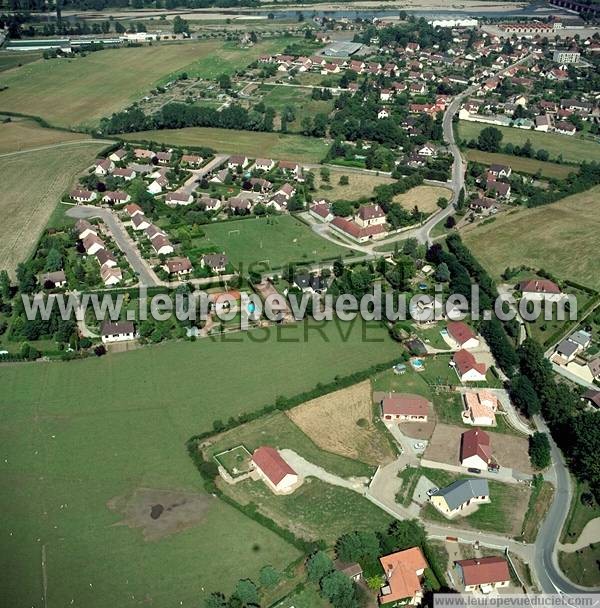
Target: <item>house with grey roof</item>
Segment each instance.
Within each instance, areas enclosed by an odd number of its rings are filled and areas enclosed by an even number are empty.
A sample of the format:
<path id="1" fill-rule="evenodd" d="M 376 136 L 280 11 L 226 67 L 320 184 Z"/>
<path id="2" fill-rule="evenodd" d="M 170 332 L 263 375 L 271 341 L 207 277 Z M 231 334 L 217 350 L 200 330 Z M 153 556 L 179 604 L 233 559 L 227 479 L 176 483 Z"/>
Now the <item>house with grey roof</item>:
<path id="1" fill-rule="evenodd" d="M 469 478 L 458 480 L 447 486 L 441 489 L 430 498 L 432 505 L 442 513 L 446 518 L 451 518 L 461 514 L 470 507 L 485 503 L 490 503 L 490 497 L 489 486 L 486 479 Z M 473 510 L 468 510 L 467 514 Z"/>
<path id="2" fill-rule="evenodd" d="M 591 343 L 592 337 L 591 333 L 583 330 L 578 330 L 569 336 L 569 340 L 579 345 L 583 349 L 588 348 Z"/>
<path id="3" fill-rule="evenodd" d="M 564 365 L 574 360 L 577 355 L 582 349 L 580 345 L 574 342 L 567 338 L 563 340 L 557 345 L 555 357 L 557 360 L 556 362 Z"/>

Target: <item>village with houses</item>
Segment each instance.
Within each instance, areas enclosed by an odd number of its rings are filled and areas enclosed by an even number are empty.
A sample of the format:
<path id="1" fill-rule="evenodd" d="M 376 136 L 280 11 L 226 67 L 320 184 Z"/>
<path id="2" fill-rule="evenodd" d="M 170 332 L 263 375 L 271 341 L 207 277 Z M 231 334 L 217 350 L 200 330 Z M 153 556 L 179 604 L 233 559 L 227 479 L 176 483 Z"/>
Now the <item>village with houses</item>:
<path id="1" fill-rule="evenodd" d="M 594 2 L 563 0 L 491 10 L 480 0 L 448 12 L 390 7 L 330 12 L 305 7 L 133 2 L 117 7 L 107 0 L 92 13 L 77 0 L 61 8 L 13 7 L 0 17 L 0 159 L 7 176 L 0 198 L 0 407 L 6 420 L 5 485 L 17 493 L 7 510 L 7 557 L 0 584 L 13 606 L 199 605 L 208 608 L 351 608 L 433 606 L 437 594 L 456 592 L 475 600 L 598 592 L 600 588 L 600 475 L 596 463 L 600 440 L 600 294 L 598 246 L 600 207 L 600 15 Z M 171 299 L 190 307 L 197 292 L 207 294 L 207 309 L 197 316 L 147 314 L 148 299 Z M 406 308 L 377 317 L 361 305 L 354 318 L 332 315 L 335 300 L 373 301 L 377 295 Z M 29 309 L 62 301 L 73 305 L 36 319 Z M 116 315 L 99 314 L 87 297 L 118 303 Z M 82 395 L 91 389 L 97 394 L 92 407 Z"/>

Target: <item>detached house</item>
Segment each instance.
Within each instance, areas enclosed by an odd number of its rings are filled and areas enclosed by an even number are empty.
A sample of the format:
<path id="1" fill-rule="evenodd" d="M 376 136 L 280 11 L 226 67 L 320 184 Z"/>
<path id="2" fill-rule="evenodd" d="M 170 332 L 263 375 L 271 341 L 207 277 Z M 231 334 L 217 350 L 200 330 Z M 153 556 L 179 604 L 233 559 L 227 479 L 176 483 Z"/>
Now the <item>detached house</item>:
<path id="1" fill-rule="evenodd" d="M 262 171 L 268 171 L 272 170 L 275 166 L 274 160 L 270 159 L 263 158 L 255 159 L 254 169 Z"/>
<path id="2" fill-rule="evenodd" d="M 482 382 L 486 380 L 487 366 L 483 363 L 478 363 L 473 354 L 466 350 L 462 349 L 454 354 L 451 364 L 455 369 L 458 376 L 461 382 Z"/>
<path id="3" fill-rule="evenodd" d="M 193 270 L 192 264 L 188 257 L 176 257 L 171 259 L 166 262 L 165 267 L 166 271 L 170 274 L 175 274 L 179 276 L 189 275 Z"/>
<path id="4" fill-rule="evenodd" d="M 122 280 L 122 273 L 121 269 L 117 267 L 107 266 L 103 266 L 100 271 L 101 277 L 106 287 L 110 287 L 119 284 Z"/>
<path id="5" fill-rule="evenodd" d="M 495 589 L 509 586 L 511 579 L 508 563 L 504 557 L 496 556 L 483 557 L 458 561 L 455 562 L 455 570 L 458 578 L 464 587 L 464 592 L 479 592 L 488 594 Z"/>
<path id="6" fill-rule="evenodd" d="M 133 322 L 129 321 L 119 321 L 115 322 L 109 321 L 104 321 L 101 325 L 101 335 L 103 343 L 110 343 L 135 339 L 135 328 Z"/>
<path id="7" fill-rule="evenodd" d="M 76 222 L 75 228 L 78 238 L 81 240 L 85 239 L 87 236 L 92 235 L 97 236 L 97 231 L 95 227 L 91 223 L 83 219 L 81 219 Z"/>
<path id="8" fill-rule="evenodd" d="M 64 270 L 58 270 L 60 271 L 50 272 L 44 273 L 40 278 L 40 282 L 43 287 L 50 288 L 60 288 L 65 287 L 67 282 Z"/>
<path id="9" fill-rule="evenodd" d="M 136 171 L 130 168 L 115 168 L 112 174 L 113 177 L 119 178 L 125 181 L 132 181 L 136 176 Z"/>
<path id="10" fill-rule="evenodd" d="M 256 449 L 252 455 L 252 459 L 255 469 L 259 476 L 274 493 L 281 494 L 287 494 L 292 492 L 299 481 L 299 477 L 295 470 L 286 462 L 276 449 L 268 446 L 263 446 Z"/>
<path id="11" fill-rule="evenodd" d="M 462 419 L 464 423 L 476 426 L 493 426 L 496 422 L 495 414 L 498 410 L 499 403 L 497 397 L 489 391 L 484 390 L 468 392 L 463 394 L 465 408 L 462 414 Z"/>
<path id="12" fill-rule="evenodd" d="M 95 169 L 94 171 L 96 175 L 101 176 L 105 176 L 109 174 L 115 167 L 114 163 L 109 159 L 99 159 L 95 161 Z"/>
<path id="13" fill-rule="evenodd" d="M 381 413 L 382 418 L 387 421 L 412 421 L 427 422 L 431 404 L 428 400 L 421 396 L 413 394 L 403 393 L 389 393 L 380 401 Z"/>
<path id="14" fill-rule="evenodd" d="M 201 267 L 203 268 L 208 267 L 212 272 L 221 273 L 225 272 L 228 263 L 228 259 L 225 253 L 213 253 L 209 254 L 205 254 L 201 259 Z"/>
<path id="15" fill-rule="evenodd" d="M 330 222 L 334 217 L 329 203 L 322 201 L 314 204 L 309 207 L 309 213 L 318 219 L 325 222 Z"/>
<path id="16" fill-rule="evenodd" d="M 512 172 L 512 170 L 510 166 L 503 165 L 499 164 L 492 164 L 489 168 L 488 173 L 497 178 L 509 178 Z"/>
<path id="17" fill-rule="evenodd" d="M 355 220 L 358 225 L 363 228 L 376 225 L 384 225 L 386 222 L 386 216 L 384 210 L 377 204 L 372 204 L 370 205 L 361 205 Z"/>
<path id="18" fill-rule="evenodd" d="M 488 466 L 492 463 L 492 453 L 490 435 L 478 428 L 464 432 L 461 436 L 460 457 L 461 465 L 466 468 L 472 467 L 483 470 L 487 470 Z"/>
<path id="19" fill-rule="evenodd" d="M 452 518 L 458 515 L 470 506 L 486 503 L 490 503 L 490 495 L 488 483 L 486 479 L 474 479 L 470 478 L 456 481 L 440 490 L 430 498 L 431 504 L 439 510 L 442 514 L 448 518 Z"/>
<path id="20" fill-rule="evenodd" d="M 456 347 L 464 349 L 473 349 L 478 348 L 480 343 L 475 333 L 470 326 L 463 322 L 459 321 L 447 323 L 447 328 L 448 336 L 452 341 Z"/>
<path id="21" fill-rule="evenodd" d="M 95 234 L 90 234 L 83 239 L 83 245 L 88 256 L 89 255 L 94 255 L 100 250 L 105 248 L 104 241 Z"/>
<path id="22" fill-rule="evenodd" d="M 143 230 L 147 230 L 151 225 L 150 221 L 146 218 L 144 214 L 136 214 L 131 218 L 131 223 L 134 230 L 139 231 Z"/>
<path id="23" fill-rule="evenodd" d="M 379 592 L 378 599 L 380 605 L 393 606 L 416 605 L 420 603 L 423 597 L 423 576 L 428 564 L 420 548 L 415 547 L 391 554 L 380 558 L 380 563 L 384 571 L 385 581 Z"/>
<path id="24" fill-rule="evenodd" d="M 520 283 L 519 288 L 524 299 L 535 300 L 539 300 L 560 301 L 563 297 L 560 287 L 555 283 L 548 279 L 530 279 Z"/>
<path id="25" fill-rule="evenodd" d="M 79 203 L 89 203 L 95 200 L 97 196 L 96 192 L 91 191 L 83 189 L 76 189 L 70 192 L 70 198 L 75 201 Z"/>
<path id="26" fill-rule="evenodd" d="M 249 159 L 245 156 L 236 155 L 238 156 L 231 156 L 229 159 L 227 164 L 228 168 L 234 170 L 239 168 L 243 169 L 249 164 Z"/>
<path id="27" fill-rule="evenodd" d="M 194 199 L 192 194 L 182 191 L 178 192 L 174 192 L 168 193 L 165 198 L 165 203 L 170 206 L 175 206 L 179 205 L 184 206 L 190 205 Z"/>

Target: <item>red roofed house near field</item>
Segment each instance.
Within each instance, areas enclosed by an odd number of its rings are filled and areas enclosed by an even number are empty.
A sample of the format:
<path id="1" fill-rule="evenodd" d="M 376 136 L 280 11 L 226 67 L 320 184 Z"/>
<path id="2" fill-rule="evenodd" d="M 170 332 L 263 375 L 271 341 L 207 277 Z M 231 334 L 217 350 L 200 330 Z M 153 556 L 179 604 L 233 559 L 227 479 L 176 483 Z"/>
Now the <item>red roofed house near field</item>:
<path id="1" fill-rule="evenodd" d="M 383 420 L 418 421 L 427 422 L 430 404 L 428 400 L 421 396 L 413 394 L 403 393 L 388 393 L 381 401 L 381 409 Z"/>
<path id="2" fill-rule="evenodd" d="M 380 558 L 386 580 L 385 584 L 381 587 L 378 598 L 380 605 L 415 605 L 419 603 L 423 596 L 422 580 L 423 574 L 428 565 L 419 546 L 391 554 Z"/>
<path id="3" fill-rule="evenodd" d="M 268 446 L 263 446 L 256 449 L 253 454 L 252 459 L 256 470 L 263 481 L 276 493 L 291 493 L 298 481 L 298 475 L 286 461 L 282 457 L 276 449 Z"/>
<path id="4" fill-rule="evenodd" d="M 478 382 L 485 381 L 487 368 L 485 364 L 477 362 L 473 354 L 463 349 L 461 349 L 454 354 L 452 362 L 456 370 L 458 376 L 461 382 Z"/>
<path id="5" fill-rule="evenodd" d="M 462 467 L 472 467 L 480 469 L 487 470 L 488 466 L 492 461 L 492 453 L 489 434 L 478 428 L 464 432 L 461 437 L 460 460 Z"/>
<path id="6" fill-rule="evenodd" d="M 531 279 L 520 283 L 519 288 L 522 293 L 522 297 L 531 300 L 543 300 L 558 301 L 562 299 L 563 295 L 559 286 L 549 279 Z"/>
<path id="7" fill-rule="evenodd" d="M 465 560 L 455 562 L 455 568 L 459 579 L 464 586 L 466 592 L 473 591 L 480 591 L 484 593 L 490 593 L 494 588 L 507 587 L 510 583 L 511 579 L 508 564 L 505 558 L 498 556 L 485 557 Z"/>
<path id="8" fill-rule="evenodd" d="M 460 347 L 466 349 L 471 349 L 479 347 L 479 342 L 474 331 L 466 323 L 459 321 L 449 322 L 447 326 L 447 330 L 450 338 Z"/>

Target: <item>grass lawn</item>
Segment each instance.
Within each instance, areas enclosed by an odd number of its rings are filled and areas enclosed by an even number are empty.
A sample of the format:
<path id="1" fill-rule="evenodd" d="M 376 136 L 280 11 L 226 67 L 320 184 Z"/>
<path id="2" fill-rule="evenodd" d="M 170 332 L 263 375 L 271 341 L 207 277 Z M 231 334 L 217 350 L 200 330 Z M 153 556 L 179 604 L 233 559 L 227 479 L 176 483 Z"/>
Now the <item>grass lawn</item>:
<path id="1" fill-rule="evenodd" d="M 328 145 L 321 139 L 290 134 L 251 132 L 216 128 L 190 127 L 185 129 L 145 131 L 122 135 L 124 139 L 134 141 L 141 141 L 145 140 L 177 146 L 205 146 L 213 148 L 219 152 L 229 154 L 245 154 L 252 158 L 263 157 L 269 157 L 280 160 L 291 160 L 299 162 L 317 163 L 323 159 L 327 152 Z"/>
<path id="2" fill-rule="evenodd" d="M 559 334 L 567 332 L 570 326 L 575 327 L 578 322 L 567 319 L 562 321 L 555 318 L 545 320 L 542 314 L 539 318 L 527 325 L 528 334 L 534 338 L 545 347 L 548 347 L 558 340 Z M 564 291 L 570 295 L 574 295 L 577 299 L 578 319 L 581 315 L 595 299 L 588 292 L 568 286 Z M 553 310 L 553 317 L 556 315 Z"/>
<path id="3" fill-rule="evenodd" d="M 315 183 L 317 190 L 313 195 L 313 200 L 320 197 L 332 200 L 342 199 L 351 200 L 356 200 L 362 197 L 367 197 L 372 196 L 374 188 L 379 185 L 393 183 L 395 180 L 386 176 L 366 173 L 355 173 L 347 171 L 342 168 L 330 168 L 330 179 L 329 183 L 323 181 L 318 170 L 315 173 Z M 339 185 L 340 176 L 348 176 L 348 185 Z"/>
<path id="4" fill-rule="evenodd" d="M 583 586 L 596 587 L 600 578 L 600 544 L 595 543 L 573 553 L 559 552 L 559 565 L 567 577 L 575 583 Z"/>
<path id="5" fill-rule="evenodd" d="M 90 53 L 83 57 L 35 62 L 0 75 L 0 84 L 9 87 L 0 93 L 0 109 L 38 116 L 57 126 L 94 126 L 102 116 L 109 116 L 145 94 L 157 84 L 172 79 L 174 73 L 187 72 L 189 76 L 212 78 L 223 72 L 232 72 L 252 62 L 263 53 L 281 50 L 286 43 L 285 38 L 260 43 L 248 49 L 240 49 L 229 42 L 215 41 L 171 43 L 140 47 L 111 49 Z"/>
<path id="6" fill-rule="evenodd" d="M 93 607 L 139 605 L 139 597 L 164 607 L 197 604 L 202 589 L 229 591 L 239 577 L 256 577 L 260 567 L 276 558 L 281 568 L 299 556 L 296 550 L 247 518 L 201 491 L 199 477 L 187 456 L 184 443 L 192 434 L 210 429 L 213 420 L 253 410 L 273 402 L 278 395 L 293 395 L 312 387 L 396 356 L 399 348 L 379 325 L 366 334 L 379 342 L 366 342 L 357 323 L 344 344 L 333 321 L 321 329 L 328 342 L 315 331 L 309 331 L 310 349 L 303 340 L 304 325 L 282 328 L 283 341 L 264 331 L 232 336 L 228 340 L 171 343 L 72 363 L 0 365 L 0 423 L 3 451 L 0 481 L 5 489 L 0 500 L 7 535 L 0 563 L 0 583 L 7 606 L 41 605 L 41 550 L 46 550 L 49 607 L 77 604 Z M 160 540 L 145 541 L 141 529 L 115 524 L 124 518 L 106 508 L 109 500 L 127 495 L 140 488 L 190 492 L 205 504 L 205 512 L 195 525 Z M 202 568 L 181 567 L 189 563 L 202 563 Z M 341 503 L 353 508 L 345 496 Z"/>
<path id="7" fill-rule="evenodd" d="M 464 152 L 469 161 L 476 162 L 486 165 L 495 164 L 502 164 L 511 166 L 513 170 L 519 173 L 524 173 L 534 175 L 538 173 L 545 177 L 563 179 L 573 172 L 578 172 L 578 168 L 566 165 L 510 155 L 504 154 L 483 152 L 478 150 L 469 149 Z"/>
<path id="8" fill-rule="evenodd" d="M 272 107 L 280 114 L 284 107 L 289 106 L 294 109 L 295 116 L 295 120 L 288 125 L 289 132 L 299 132 L 302 126 L 302 120 L 307 117 L 312 119 L 316 114 L 321 113 L 329 115 L 333 109 L 334 100 L 312 100 L 312 89 L 307 88 L 264 84 L 257 91 L 263 95 L 263 101 L 267 107 Z"/>
<path id="9" fill-rule="evenodd" d="M 27 119 L 16 118 L 12 118 L 11 122 L 0 124 L 0 154 L 3 154 L 62 143 L 83 140 L 89 140 L 89 136 L 79 133 L 75 133 L 40 127 L 35 121 Z"/>
<path id="10" fill-rule="evenodd" d="M 568 162 L 600 161 L 600 144 L 587 140 L 583 140 L 576 136 L 571 137 L 555 134 L 493 125 L 503 133 L 502 144 L 510 143 L 521 146 L 529 139 L 536 150 L 543 149 L 548 151 L 551 159 L 555 159 L 562 154 L 563 159 Z M 478 138 L 480 131 L 491 125 L 465 121 L 460 121 L 458 131 L 460 138 L 469 140 Z"/>
<path id="11" fill-rule="evenodd" d="M 447 188 L 434 186 L 422 185 L 411 189 L 404 193 L 395 196 L 393 200 L 407 210 L 412 211 L 416 205 L 421 212 L 430 214 L 440 210 L 437 204 L 438 199 L 443 197 L 449 201 L 452 197 L 452 191 Z"/>
<path id="12" fill-rule="evenodd" d="M 600 275 L 597 270 L 600 264 L 600 252 L 597 247 L 600 230 L 600 187 L 569 197 L 553 204 L 500 215 L 493 224 L 481 225 L 463 232 L 463 241 L 494 278 L 499 279 L 506 267 L 517 267 L 523 264 L 548 271 L 561 279 L 569 279 L 595 289 L 600 289 Z"/>
<path id="13" fill-rule="evenodd" d="M 420 339 L 433 348 L 444 350 L 450 350 L 449 346 L 440 333 L 443 328 L 444 327 L 436 325 L 431 327 L 417 327 L 414 331 Z"/>
<path id="14" fill-rule="evenodd" d="M 13 276 L 17 265 L 28 257 L 35 245 L 40 234 L 54 210 L 61 195 L 70 188 L 76 176 L 88 166 L 102 149 L 106 146 L 106 142 L 87 143 L 41 151 L 35 151 L 2 158 L 2 180 L 0 180 L 0 215 L 3 219 L 0 223 L 0 269 L 7 269 Z"/>
<path id="15" fill-rule="evenodd" d="M 282 268 L 288 262 L 307 262 L 321 261 L 341 255 L 346 256 L 349 250 L 315 235 L 310 228 L 292 216 L 286 215 L 268 218 L 246 219 L 237 221 L 223 222 L 202 226 L 206 236 L 198 240 L 196 245 L 203 248 L 213 246 L 218 250 L 226 252 L 231 262 L 238 268 L 242 264 L 251 269 L 258 262 L 269 261 L 259 266 L 274 269 Z"/>
<path id="16" fill-rule="evenodd" d="M 395 498 L 398 503 L 407 508 L 411 503 L 413 494 L 417 484 L 422 475 L 422 471 L 416 467 L 407 467 L 400 472 L 398 476 L 402 481 L 402 485 Z"/>
<path id="17" fill-rule="evenodd" d="M 581 499 L 582 494 L 589 493 L 589 489 L 587 485 L 574 479 L 573 481 L 574 487 L 573 497 L 569 513 L 562 532 L 561 542 L 566 543 L 572 543 L 576 542 L 587 523 L 595 518 L 600 517 L 600 507 L 595 503 L 591 506 L 584 504 Z"/>
<path id="18" fill-rule="evenodd" d="M 523 517 L 522 508 L 524 500 L 527 505 L 530 489 L 512 484 L 507 484 L 495 481 L 488 481 L 490 490 L 491 503 L 480 504 L 477 510 L 469 515 L 448 520 L 432 504 L 427 504 L 421 512 L 421 516 L 432 521 L 441 522 L 457 527 L 466 527 L 514 536 L 521 531 Z M 454 481 L 469 476 L 453 474 L 446 471 L 422 468 L 420 472 L 440 488 Z M 519 504 L 519 510 L 515 506 Z"/>
<path id="19" fill-rule="evenodd" d="M 209 457 L 241 444 L 245 446 L 251 453 L 257 448 L 263 445 L 267 445 L 280 449 L 292 449 L 309 461 L 321 466 L 330 472 L 343 477 L 362 476 L 369 476 L 374 472 L 374 468 L 363 463 L 322 450 L 316 446 L 308 436 L 281 411 L 264 417 L 222 434 L 206 450 Z"/>
<path id="20" fill-rule="evenodd" d="M 552 502 L 554 491 L 554 487 L 548 482 L 542 482 L 541 484 L 534 486 L 531 493 L 528 510 L 523 525 L 522 535 L 525 542 L 530 543 L 535 542 L 539 528 Z"/>
<path id="21" fill-rule="evenodd" d="M 280 525 L 309 540 L 323 540 L 332 545 L 342 534 L 356 530 L 361 531 L 370 530 L 377 531 L 386 528 L 394 519 L 358 493 L 348 489 L 331 485 L 314 478 L 306 478 L 303 484 L 290 495 L 277 496 L 261 481 L 246 480 L 232 486 L 220 485 L 224 490 L 238 502 L 251 502 L 257 505 L 259 510 Z"/>
<path id="22" fill-rule="evenodd" d="M 271 54 L 281 52 L 287 44 L 294 41 L 294 37 L 279 37 L 272 39 L 262 40 L 250 47 L 240 47 L 238 43 L 233 41 L 219 41 L 216 52 L 205 53 L 181 68 L 175 69 L 173 73 L 167 74 L 159 80 L 159 84 L 164 84 L 173 79 L 174 75 L 185 72 L 190 78 L 197 77 L 205 79 L 213 79 L 224 73 L 231 74 L 247 66 L 263 54 Z M 215 44 L 215 42 L 202 42 L 206 45 Z"/>
<path id="23" fill-rule="evenodd" d="M 17 51 L 12 51 L 10 52 L 4 52 L 0 54 L 0 72 L 12 69 L 32 62 L 42 58 L 42 52 L 38 51 L 21 52 Z"/>
<path id="24" fill-rule="evenodd" d="M 293 606 L 295 608 L 327 608 L 331 606 L 327 601 L 320 596 L 316 588 L 307 585 L 304 588 L 293 593 L 284 600 L 273 605 L 272 608 L 289 608 Z"/>

